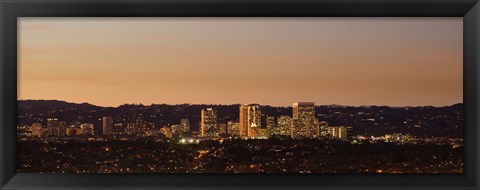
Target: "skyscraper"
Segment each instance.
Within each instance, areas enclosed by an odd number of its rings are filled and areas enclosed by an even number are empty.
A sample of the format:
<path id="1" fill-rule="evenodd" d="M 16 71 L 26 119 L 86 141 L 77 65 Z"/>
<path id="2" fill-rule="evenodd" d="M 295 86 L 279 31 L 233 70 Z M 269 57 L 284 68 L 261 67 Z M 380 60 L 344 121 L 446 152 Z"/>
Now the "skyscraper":
<path id="1" fill-rule="evenodd" d="M 205 109 L 202 109 L 201 114 L 201 136 L 204 137 L 218 137 L 219 133 L 219 132 L 217 124 L 217 111 L 212 109 L 213 108 L 209 108 Z"/>
<path id="2" fill-rule="evenodd" d="M 328 127 L 328 131 L 331 136 L 331 137 L 341 139 L 346 139 L 347 137 L 347 131 L 346 127 L 342 126 L 338 126 L 340 127 Z"/>
<path id="3" fill-rule="evenodd" d="M 47 118 L 47 128 L 48 136 L 58 136 L 58 119 L 56 118 Z"/>
<path id="4" fill-rule="evenodd" d="M 58 122 L 58 131 L 57 136 L 62 137 L 64 137 L 66 133 L 66 131 L 67 123 L 63 121 L 59 121 L 61 122 Z"/>
<path id="5" fill-rule="evenodd" d="M 260 133 L 261 121 L 261 113 L 259 105 L 251 104 L 253 105 L 241 105 L 240 108 L 239 120 L 240 130 L 240 136 L 243 137 L 256 137 L 261 134 Z"/>
<path id="6" fill-rule="evenodd" d="M 113 130 L 113 126 L 112 117 L 104 117 L 102 118 L 103 122 L 103 135 L 111 135 Z"/>
<path id="7" fill-rule="evenodd" d="M 312 102 L 299 102 L 293 104 L 293 115 L 292 138 L 313 138 L 319 135 L 315 126 L 315 104 Z"/>
<path id="8" fill-rule="evenodd" d="M 284 115 L 283 115 L 277 118 L 277 127 L 273 128 L 272 133 L 272 134 L 284 136 L 291 136 L 292 132 L 292 117 Z"/>
<path id="9" fill-rule="evenodd" d="M 275 119 L 276 118 L 272 116 L 268 116 L 268 114 L 265 119 L 266 119 L 266 134 L 264 135 L 268 136 L 272 136 L 271 135 L 273 131 L 275 127 L 276 129 Z"/>
<path id="10" fill-rule="evenodd" d="M 228 131 L 226 123 L 220 123 L 218 124 L 219 130 L 219 134 L 221 134 L 225 135 L 229 132 Z"/>
<path id="11" fill-rule="evenodd" d="M 228 134 L 230 134 L 232 136 L 236 137 L 240 136 L 240 134 L 239 123 L 237 122 L 232 121 L 228 121 L 227 124 L 227 130 Z"/>
<path id="12" fill-rule="evenodd" d="M 239 133 L 240 137 L 247 137 L 248 135 L 248 105 L 240 105 L 239 116 Z"/>
<path id="13" fill-rule="evenodd" d="M 181 118 L 181 123 L 182 129 L 184 133 L 186 132 L 190 132 L 190 127 L 189 120 L 186 118 L 182 119 Z"/>

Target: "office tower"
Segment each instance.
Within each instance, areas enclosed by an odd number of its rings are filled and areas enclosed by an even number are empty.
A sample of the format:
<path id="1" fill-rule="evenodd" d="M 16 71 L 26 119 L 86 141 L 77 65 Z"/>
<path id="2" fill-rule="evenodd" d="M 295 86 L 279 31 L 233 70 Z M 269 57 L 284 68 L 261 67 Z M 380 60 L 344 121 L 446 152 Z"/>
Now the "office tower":
<path id="1" fill-rule="evenodd" d="M 47 121 L 47 128 L 48 136 L 58 136 L 58 119 L 56 118 L 48 118 Z"/>
<path id="2" fill-rule="evenodd" d="M 239 116 L 239 135 L 242 137 L 247 137 L 248 135 L 248 105 L 240 105 Z"/>
<path id="3" fill-rule="evenodd" d="M 103 129 L 103 135 L 111 135 L 113 131 L 113 124 L 112 117 L 104 117 L 102 118 L 103 124 L 102 123 Z"/>
<path id="4" fill-rule="evenodd" d="M 42 125 L 39 123 L 33 123 L 31 129 L 32 133 L 32 137 L 41 137 L 43 132 Z"/>
<path id="5" fill-rule="evenodd" d="M 190 132 L 190 127 L 189 120 L 185 118 L 186 119 L 181 119 L 181 124 L 183 132 Z"/>
<path id="6" fill-rule="evenodd" d="M 58 132 L 57 136 L 62 137 L 64 137 L 66 133 L 66 129 L 67 125 L 66 122 L 61 121 L 59 122 L 58 123 Z"/>
<path id="7" fill-rule="evenodd" d="M 343 139 L 347 139 L 347 128 L 342 126 L 340 126 L 338 130 L 339 131 L 338 138 Z"/>
<path id="8" fill-rule="evenodd" d="M 219 134 L 225 134 L 223 135 L 227 134 L 228 130 L 227 132 L 227 127 L 226 123 L 220 123 L 218 124 L 219 130 Z"/>
<path id="9" fill-rule="evenodd" d="M 250 137 L 254 138 L 260 135 L 261 119 L 261 113 L 259 105 L 251 104 L 253 105 L 241 105 L 240 108 L 239 122 L 240 128 L 240 136 L 243 137 Z"/>
<path id="10" fill-rule="evenodd" d="M 239 137 L 240 135 L 240 133 L 239 122 L 229 121 L 227 123 L 227 130 L 228 134 L 232 135 L 230 136 Z"/>
<path id="11" fill-rule="evenodd" d="M 93 135 L 94 133 L 94 125 L 90 123 L 84 123 L 80 125 L 80 129 L 81 129 L 83 134 L 86 135 Z"/>
<path id="12" fill-rule="evenodd" d="M 315 132 L 317 131 L 314 124 L 315 118 L 315 104 L 312 102 L 299 102 L 293 104 L 293 115 L 292 138 L 313 138 L 317 136 L 319 135 Z"/>
<path id="13" fill-rule="evenodd" d="M 272 116 L 268 116 L 268 114 L 265 119 L 266 119 L 266 129 L 265 134 L 267 137 L 271 136 L 271 135 L 273 132 L 274 128 L 276 128 L 275 119 L 276 118 Z"/>
<path id="14" fill-rule="evenodd" d="M 202 109 L 201 114 L 201 136 L 204 137 L 218 137 L 219 133 L 219 132 L 217 124 L 217 111 L 212 109 L 213 108 L 209 108 L 205 109 Z"/>
<path id="15" fill-rule="evenodd" d="M 319 127 L 320 135 L 321 136 L 327 136 L 329 134 L 328 131 L 328 122 L 324 121 L 318 121 L 317 119 L 317 124 L 315 124 Z"/>
<path id="16" fill-rule="evenodd" d="M 332 138 L 345 139 L 347 138 L 347 128 L 343 126 L 338 126 L 340 127 L 328 127 L 328 132 L 329 134 Z"/>
<path id="17" fill-rule="evenodd" d="M 272 133 L 272 134 L 284 136 L 291 136 L 292 132 L 292 121 L 293 123 L 292 117 L 284 115 L 283 115 L 277 118 L 277 127 L 273 128 Z"/>

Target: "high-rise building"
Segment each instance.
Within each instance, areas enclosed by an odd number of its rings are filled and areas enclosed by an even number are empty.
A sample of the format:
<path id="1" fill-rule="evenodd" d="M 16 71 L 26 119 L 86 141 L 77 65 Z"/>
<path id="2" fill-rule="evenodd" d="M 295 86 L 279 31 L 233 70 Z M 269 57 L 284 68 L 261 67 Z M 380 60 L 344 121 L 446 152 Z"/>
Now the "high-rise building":
<path id="1" fill-rule="evenodd" d="M 254 138 L 260 135 L 261 121 L 262 116 L 261 113 L 259 105 L 251 104 L 253 105 L 241 105 L 240 108 L 239 120 L 240 130 L 240 136 L 243 137 L 250 137 Z"/>
<path id="2" fill-rule="evenodd" d="M 103 130 L 103 135 L 111 135 L 113 131 L 113 124 L 112 117 L 104 117 L 102 118 L 103 124 L 102 122 Z"/>
<path id="3" fill-rule="evenodd" d="M 293 123 L 292 117 L 284 115 L 283 115 L 277 118 L 277 127 L 273 128 L 272 133 L 272 134 L 284 136 L 291 136 L 292 132 L 292 121 Z"/>
<path id="4" fill-rule="evenodd" d="M 41 137 L 43 132 L 43 129 L 41 123 L 33 123 L 31 129 L 32 133 L 32 137 Z"/>
<path id="5" fill-rule="evenodd" d="M 67 123 L 63 121 L 59 121 L 61 122 L 58 122 L 58 132 L 57 136 L 62 137 L 64 137 L 66 133 L 66 131 Z"/>
<path id="6" fill-rule="evenodd" d="M 321 136 L 327 136 L 329 134 L 328 131 L 328 122 L 324 121 L 318 121 L 317 119 L 317 124 L 315 124 L 319 127 L 320 135 Z"/>
<path id="7" fill-rule="evenodd" d="M 47 118 L 47 128 L 48 136 L 58 136 L 59 133 L 58 128 L 58 119 L 56 118 Z"/>
<path id="8" fill-rule="evenodd" d="M 315 119 L 315 104 L 312 102 L 298 102 L 293 104 L 293 117 L 292 138 L 313 138 L 317 136 L 318 136 L 318 131 L 316 128 L 314 123 Z"/>
<path id="9" fill-rule="evenodd" d="M 81 129 L 83 134 L 86 135 L 93 135 L 94 133 L 94 125 L 91 123 L 84 123 L 80 125 L 80 129 Z"/>
<path id="10" fill-rule="evenodd" d="M 182 119 L 181 120 L 181 125 L 183 132 L 190 132 L 190 127 L 189 120 L 186 118 Z"/>
<path id="11" fill-rule="evenodd" d="M 202 109 L 201 114 L 201 136 L 204 137 L 218 137 L 219 133 L 218 127 L 217 124 L 217 110 L 215 110 L 211 108 L 206 108 L 208 109 Z"/>
<path id="12" fill-rule="evenodd" d="M 329 133 L 331 137 L 341 139 L 346 139 L 347 137 L 347 128 L 343 126 L 338 126 L 340 127 L 328 127 L 328 133 Z"/>
<path id="13" fill-rule="evenodd" d="M 223 135 L 227 134 L 228 130 L 227 132 L 228 128 L 227 130 L 227 125 L 224 123 L 220 123 L 218 124 L 219 130 L 219 134 L 225 134 Z"/>
<path id="14" fill-rule="evenodd" d="M 230 135 L 235 137 L 239 137 L 240 135 L 239 123 L 237 122 L 232 121 L 228 121 L 227 124 L 227 131 L 229 135 L 230 133 Z"/>
<path id="15" fill-rule="evenodd" d="M 276 128 L 275 117 L 271 116 L 268 116 L 267 114 L 266 119 L 266 129 L 265 134 L 267 137 L 271 136 L 272 133 L 275 128 Z"/>
<path id="16" fill-rule="evenodd" d="M 247 137 L 248 135 L 248 105 L 240 105 L 239 116 L 239 135 L 242 137 Z"/>

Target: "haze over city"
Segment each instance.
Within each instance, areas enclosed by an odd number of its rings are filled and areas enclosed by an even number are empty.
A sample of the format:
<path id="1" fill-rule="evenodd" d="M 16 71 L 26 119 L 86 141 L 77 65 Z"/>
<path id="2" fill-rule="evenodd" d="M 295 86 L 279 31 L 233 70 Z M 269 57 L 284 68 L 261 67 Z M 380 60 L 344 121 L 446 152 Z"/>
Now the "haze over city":
<path id="1" fill-rule="evenodd" d="M 101 106 L 116 106 L 127 103 L 206 104 L 243 104 L 256 103 L 275 106 L 289 106 L 298 101 L 310 101 L 320 105 L 336 104 L 357 106 L 363 105 L 414 106 L 428 105 L 441 106 L 463 102 L 463 27 L 461 18 L 249 18 L 44 18 L 19 18 L 19 77 L 18 99 L 53 99 L 79 103 L 86 102 Z"/>

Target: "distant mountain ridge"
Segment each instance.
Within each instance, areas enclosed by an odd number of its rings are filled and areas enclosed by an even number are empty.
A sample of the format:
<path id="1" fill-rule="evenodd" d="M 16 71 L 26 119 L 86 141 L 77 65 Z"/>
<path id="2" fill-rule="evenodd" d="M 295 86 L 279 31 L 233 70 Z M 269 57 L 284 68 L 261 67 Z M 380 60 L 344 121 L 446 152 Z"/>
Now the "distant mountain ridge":
<path id="1" fill-rule="evenodd" d="M 149 105 L 137 104 L 125 104 L 114 107 L 99 106 L 91 104 L 86 102 L 82 103 L 75 103 L 59 100 L 34 100 L 28 99 L 30 100 L 17 100 L 18 106 L 23 107 L 35 107 L 59 109 L 66 108 L 76 107 L 81 108 L 85 108 L 89 107 L 94 108 L 118 108 L 128 106 L 147 106 Z M 316 105 L 316 107 L 335 108 L 418 108 L 423 107 L 421 108 L 428 107 L 434 108 L 455 107 L 463 107 L 463 103 L 457 103 L 452 105 L 440 106 L 398 106 L 376 105 L 372 105 L 352 106 L 335 104 L 323 105 Z M 162 103 L 160 104 L 152 104 L 153 106 L 164 105 L 172 106 L 191 105 L 201 105 L 222 106 L 241 105 L 239 104 L 168 104 Z M 276 106 L 264 105 L 260 104 L 261 106 L 280 107 L 286 108 L 284 106 Z"/>
<path id="2" fill-rule="evenodd" d="M 68 102 L 59 100 L 18 100 L 18 106 L 21 108 L 33 108 L 33 107 L 46 109 L 50 108 L 55 109 L 65 109 L 74 107 L 75 108 L 99 108 L 100 106 L 93 105 L 88 103 L 80 103 L 82 104 Z"/>

